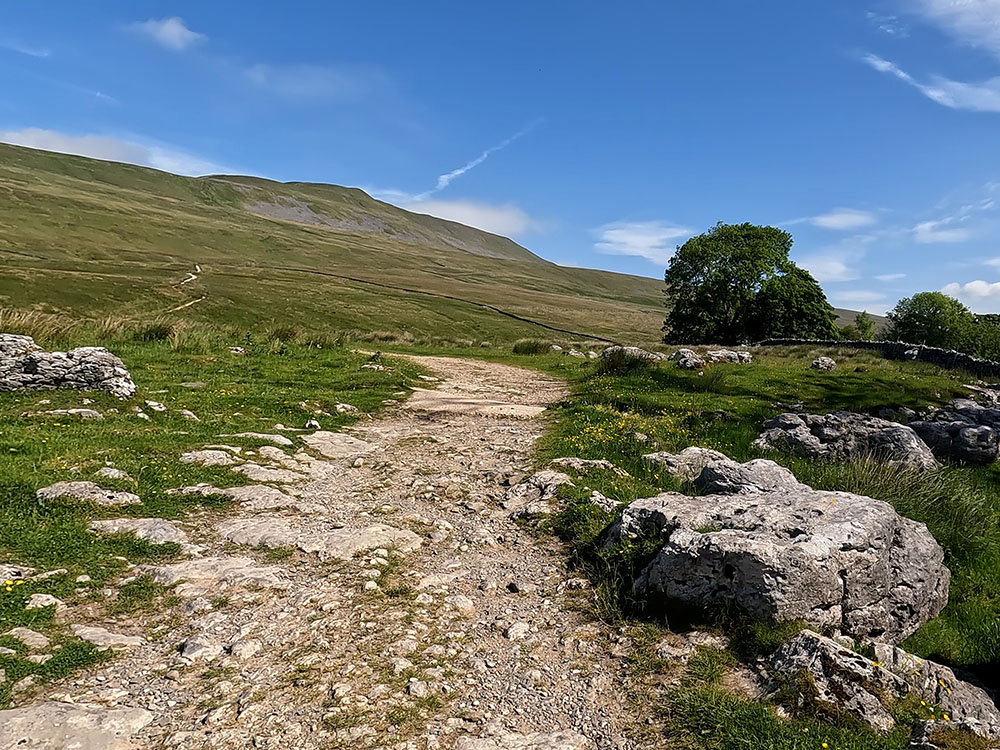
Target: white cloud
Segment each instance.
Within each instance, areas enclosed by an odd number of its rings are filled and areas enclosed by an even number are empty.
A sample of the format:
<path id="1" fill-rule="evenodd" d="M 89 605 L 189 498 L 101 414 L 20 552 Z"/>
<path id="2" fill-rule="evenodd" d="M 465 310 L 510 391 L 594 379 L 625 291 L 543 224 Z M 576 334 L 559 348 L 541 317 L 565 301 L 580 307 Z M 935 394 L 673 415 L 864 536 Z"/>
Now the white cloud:
<path id="1" fill-rule="evenodd" d="M 878 71 L 892 75 L 912 86 L 929 98 L 937 103 L 950 108 L 982 112 L 1000 112 L 1000 76 L 978 83 L 956 81 L 942 76 L 933 76 L 930 83 L 922 83 L 893 63 L 875 55 L 867 54 L 861 60 Z"/>
<path id="2" fill-rule="evenodd" d="M 906 273 L 890 273 L 886 274 L 877 275 L 875 278 L 880 281 L 884 282 L 888 282 L 900 280 L 906 277 Z"/>
<path id="3" fill-rule="evenodd" d="M 956 282 L 949 283 L 941 289 L 943 293 L 956 298 L 964 303 L 976 313 L 1000 312 L 1000 282 L 990 283 L 983 280 L 975 280 L 964 284 Z"/>
<path id="4" fill-rule="evenodd" d="M 675 251 L 675 240 L 691 237 L 693 233 L 691 229 L 659 221 L 646 222 L 617 222 L 604 225 L 595 230 L 598 237 L 595 247 L 600 253 L 641 257 L 659 265 L 666 265 Z"/>
<path id="5" fill-rule="evenodd" d="M 996 267 L 1000 267 L 1000 257 L 994 258 L 984 261 L 984 264 L 989 266 Z"/>
<path id="6" fill-rule="evenodd" d="M 830 301 L 835 307 L 857 310 L 863 310 L 878 315 L 884 314 L 889 306 L 887 299 L 883 293 L 869 290 L 844 290 L 830 294 Z"/>
<path id="7" fill-rule="evenodd" d="M 51 54 L 51 50 L 46 48 L 30 46 L 13 40 L 0 41 L 0 47 L 28 56 L 40 58 L 48 58 Z"/>
<path id="8" fill-rule="evenodd" d="M 885 301 L 885 296 L 882 292 L 866 290 L 844 290 L 836 293 L 836 298 L 843 301 L 855 303 L 876 302 Z"/>
<path id="9" fill-rule="evenodd" d="M 905 38 L 909 36 L 909 29 L 907 25 L 901 22 L 897 16 L 893 15 L 882 15 L 871 11 L 866 14 L 867 19 L 882 32 L 890 36 L 901 38 Z"/>
<path id="10" fill-rule="evenodd" d="M 808 221 L 818 227 L 835 230 L 851 230 L 869 226 L 876 223 L 876 217 L 870 212 L 846 208 L 838 208 L 826 214 L 813 217 Z"/>
<path id="11" fill-rule="evenodd" d="M 986 49 L 1000 58 L 1000 0 L 914 0 L 913 8 L 928 21 L 939 26 L 961 42 Z"/>
<path id="12" fill-rule="evenodd" d="M 496 205 L 464 200 L 417 200 L 413 199 L 401 200 L 392 200 L 390 196 L 394 191 L 382 191 L 378 196 L 407 210 L 450 220 L 496 234 L 509 237 L 516 236 L 539 230 L 541 225 L 520 208 L 512 204 Z"/>
<path id="13" fill-rule="evenodd" d="M 178 17 L 172 17 L 163 19 L 155 19 L 131 24 L 129 28 L 151 39 L 162 46 L 175 51 L 182 51 L 194 44 L 208 38 L 203 34 L 193 31 L 187 27 L 182 19 Z"/>
<path id="14" fill-rule="evenodd" d="M 855 280 L 858 276 L 856 271 L 846 262 L 846 258 L 836 255 L 817 255 L 801 258 L 796 262 L 811 273 L 819 283 Z"/>
<path id="15" fill-rule="evenodd" d="M 150 167 L 173 173 L 193 176 L 228 172 L 224 167 L 178 149 L 158 144 L 145 144 L 125 139 L 99 135 L 76 135 L 36 128 L 28 128 L 16 131 L 0 131 L 0 142 L 39 149 L 83 156 L 109 161 L 123 162 Z"/>
<path id="16" fill-rule="evenodd" d="M 967 240 L 971 237 L 972 233 L 968 228 L 958 227 L 947 228 L 952 222 L 948 219 L 943 220 L 921 222 L 912 229 L 915 241 L 922 244 L 959 243 Z"/>

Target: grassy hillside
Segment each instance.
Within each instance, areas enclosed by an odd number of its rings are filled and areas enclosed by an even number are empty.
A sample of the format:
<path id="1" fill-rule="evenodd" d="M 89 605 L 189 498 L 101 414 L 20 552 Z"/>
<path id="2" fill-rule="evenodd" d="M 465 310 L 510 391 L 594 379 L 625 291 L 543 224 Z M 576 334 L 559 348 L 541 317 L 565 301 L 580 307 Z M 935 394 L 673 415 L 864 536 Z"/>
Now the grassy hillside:
<path id="1" fill-rule="evenodd" d="M 366 331 L 381 330 L 460 340 L 508 340 L 545 331 L 534 323 L 617 340 L 656 341 L 662 321 L 661 283 L 654 279 L 582 269 L 563 268 L 543 260 L 508 239 L 437 218 L 414 214 L 374 199 L 360 190 L 303 183 L 284 184 L 256 178 L 223 176 L 186 178 L 138 167 L 0 144 L 0 258 L 5 272 L 0 278 L 0 305 L 94 317 L 110 314 L 145 317 L 155 314 L 220 323 L 292 325 Z"/>

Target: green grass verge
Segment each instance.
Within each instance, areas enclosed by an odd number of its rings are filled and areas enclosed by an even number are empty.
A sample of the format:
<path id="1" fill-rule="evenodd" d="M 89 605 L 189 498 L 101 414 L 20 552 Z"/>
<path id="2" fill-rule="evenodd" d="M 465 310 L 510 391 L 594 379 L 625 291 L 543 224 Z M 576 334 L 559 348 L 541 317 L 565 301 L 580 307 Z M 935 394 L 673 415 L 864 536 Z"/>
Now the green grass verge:
<path id="1" fill-rule="evenodd" d="M 559 456 L 608 459 L 629 473 L 625 478 L 606 471 L 587 472 L 586 487 L 564 493 L 562 511 L 542 523 L 564 540 L 574 563 L 589 575 L 595 586 L 592 604 L 596 616 L 625 628 L 654 619 L 680 628 L 693 625 L 724 630 L 731 639 L 731 654 L 748 661 L 770 652 L 801 626 L 772 626 L 750 622 L 733 612 L 693 612 L 668 602 L 647 602 L 632 592 L 631 583 L 656 551 L 655 543 L 638 541 L 602 550 L 602 533 L 616 516 L 597 508 L 587 500 L 591 488 L 623 503 L 667 490 L 694 492 L 640 460 L 642 455 L 656 450 L 678 451 L 692 445 L 715 448 L 740 461 L 763 456 L 752 444 L 764 420 L 797 404 L 815 414 L 840 409 L 873 413 L 881 407 L 924 407 L 966 393 L 961 384 L 973 381 L 968 375 L 921 364 L 890 362 L 862 352 L 832 351 L 839 370 L 832 372 L 811 371 L 807 365 L 818 352 L 792 349 L 759 352 L 752 365 L 714 365 L 703 375 L 682 371 L 669 362 L 616 373 L 588 361 L 570 366 L 550 356 L 524 357 L 545 369 L 559 368 L 573 380 L 573 395 L 553 409 L 552 428 L 538 444 L 539 465 Z M 953 578 L 950 601 L 944 612 L 902 645 L 918 655 L 975 670 L 985 679 L 994 678 L 1000 654 L 1000 471 L 948 466 L 927 473 L 862 464 L 820 463 L 783 455 L 765 454 L 792 469 L 800 480 L 819 489 L 845 490 L 889 501 L 902 515 L 924 522 L 943 547 Z M 769 705 L 743 699 L 718 680 L 691 678 L 666 694 L 664 707 L 675 746 L 699 748 L 763 747 L 772 748 L 816 748 L 826 741 L 831 748 L 905 748 L 904 731 L 883 738 L 855 725 L 840 726 L 804 716 L 792 721 L 780 720 Z"/>
<path id="2" fill-rule="evenodd" d="M 86 531 L 90 520 L 126 516 L 182 519 L 191 512 L 225 513 L 225 499 L 168 494 L 167 490 L 206 481 L 224 487 L 242 483 L 242 477 L 223 468 L 206 468 L 178 461 L 183 451 L 213 443 L 228 443 L 251 448 L 264 444 L 257 440 L 220 436 L 243 432 L 273 432 L 276 423 L 298 427 L 316 418 L 324 429 L 337 430 L 356 418 L 336 413 L 335 404 L 348 403 L 365 412 L 378 411 L 385 401 L 407 391 L 420 369 L 404 360 L 381 361 L 386 370 L 364 368 L 371 358 L 340 346 L 318 346 L 244 334 L 237 338 L 197 328 L 185 338 L 172 329 L 149 328 L 122 330 L 102 341 L 89 331 L 73 329 L 69 338 L 50 337 L 49 346 L 104 344 L 124 360 L 139 388 L 135 399 L 123 402 L 102 393 L 65 391 L 0 393 L 0 564 L 26 565 L 39 571 L 66 570 L 44 580 L 0 587 L 0 634 L 17 625 L 39 630 L 64 644 L 55 658 L 40 666 L 9 655 L 0 662 L 7 680 L 0 684 L 0 705 L 8 700 L 10 684 L 29 672 L 48 678 L 62 674 L 62 664 L 78 664 L 98 658 L 97 652 L 78 645 L 54 619 L 52 608 L 26 609 L 30 594 L 47 592 L 69 603 L 86 598 L 101 599 L 101 593 L 128 565 L 177 558 L 178 544 L 154 545 L 129 535 L 96 535 Z M 118 508 L 102 508 L 65 501 L 39 502 L 36 489 L 62 480 L 92 480 L 108 488 L 138 493 L 143 504 Z M 110 614 L 125 615 L 158 606 L 166 592 L 142 578 L 125 585 L 106 605 Z M 42 411 L 84 406 L 104 414 L 100 420 L 44 415 Z M 133 480 L 112 480 L 95 476 L 96 471 L 109 463 L 127 472 Z M 143 405 L 147 398 L 168 407 L 161 413 Z M 139 405 L 151 419 L 141 420 L 132 409 Z M 230 354 L 230 345 L 242 346 L 246 354 Z M 182 409 L 195 413 L 200 421 L 184 418 Z"/>

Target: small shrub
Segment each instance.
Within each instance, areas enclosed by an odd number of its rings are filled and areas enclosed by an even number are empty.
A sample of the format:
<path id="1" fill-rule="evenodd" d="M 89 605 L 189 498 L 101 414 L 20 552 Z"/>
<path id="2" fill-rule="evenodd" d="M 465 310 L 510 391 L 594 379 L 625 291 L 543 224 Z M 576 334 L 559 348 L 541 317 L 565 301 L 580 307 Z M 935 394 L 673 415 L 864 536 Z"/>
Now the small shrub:
<path id="1" fill-rule="evenodd" d="M 546 353 L 550 351 L 551 345 L 549 342 L 535 339 L 520 339 L 513 346 L 513 353 L 519 355 L 538 355 Z"/>
<path id="2" fill-rule="evenodd" d="M 642 372 L 652 369 L 652 361 L 644 357 L 632 355 L 623 349 L 615 349 L 601 356 L 595 369 L 595 375 L 624 375 Z"/>

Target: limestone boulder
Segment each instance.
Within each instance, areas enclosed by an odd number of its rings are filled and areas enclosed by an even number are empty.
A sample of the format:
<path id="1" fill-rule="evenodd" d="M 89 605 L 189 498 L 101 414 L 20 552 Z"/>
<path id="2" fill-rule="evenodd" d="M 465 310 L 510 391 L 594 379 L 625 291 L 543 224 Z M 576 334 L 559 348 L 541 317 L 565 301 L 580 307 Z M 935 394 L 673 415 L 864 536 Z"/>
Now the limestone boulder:
<path id="1" fill-rule="evenodd" d="M 662 452 L 643 455 L 643 459 L 648 463 L 664 470 L 683 481 L 691 483 L 701 492 L 712 494 L 729 494 L 743 492 L 764 492 L 780 489 L 794 489 L 809 488 L 797 481 L 791 471 L 768 459 L 757 459 L 744 463 L 737 462 L 717 451 L 696 447 L 690 447 L 678 454 Z"/>
<path id="2" fill-rule="evenodd" d="M 101 506 L 120 506 L 141 504 L 141 499 L 133 493 L 122 491 L 104 489 L 95 483 L 88 481 L 64 481 L 36 490 L 36 497 L 42 501 L 52 501 L 62 499 L 95 504 Z"/>
<path id="3" fill-rule="evenodd" d="M 929 706 L 938 706 L 937 719 L 991 740 L 1000 739 L 1000 713 L 990 696 L 981 688 L 960 679 L 947 667 L 914 656 L 897 647 L 882 643 L 874 643 L 874 658 L 870 658 L 837 641 L 807 630 L 791 638 L 772 655 L 767 668 L 772 680 L 772 689 L 794 700 L 799 705 L 807 701 L 815 708 L 826 709 L 836 714 L 846 711 L 878 731 L 887 732 L 895 726 L 891 710 L 895 703 L 909 695 L 916 695 Z"/>
<path id="4" fill-rule="evenodd" d="M 810 366 L 811 369 L 814 369 L 826 371 L 834 371 L 837 367 L 837 362 L 830 357 L 822 356 L 813 360 Z"/>
<path id="5" fill-rule="evenodd" d="M 885 502 L 845 492 L 821 492 L 802 486 L 695 496 L 667 493 L 629 503 L 607 536 L 607 546 L 639 538 L 655 538 L 664 544 L 634 583 L 635 590 L 707 607 L 731 601 L 758 618 L 773 621 L 802 620 L 816 628 L 835 628 L 856 637 L 891 642 L 901 641 L 942 610 L 947 601 L 950 575 L 943 563 L 943 551 L 923 525 L 901 517 Z"/>
<path id="6" fill-rule="evenodd" d="M 633 346 L 623 346 L 615 345 L 607 348 L 602 351 L 600 356 L 605 359 L 621 356 L 628 358 L 640 359 L 653 362 L 662 361 L 666 359 L 665 355 L 656 352 L 652 352 Z"/>
<path id="7" fill-rule="evenodd" d="M 521 517 L 529 515 L 549 513 L 552 509 L 550 504 L 557 496 L 559 488 L 563 486 L 574 486 L 571 478 L 564 473 L 552 470 L 543 470 L 529 477 L 524 481 L 510 488 L 501 502 L 501 506 L 506 510 L 511 510 L 514 517 Z"/>
<path id="8" fill-rule="evenodd" d="M 872 416 L 844 411 L 837 411 L 824 415 L 785 413 L 765 422 L 763 431 L 754 444 L 761 448 L 787 451 L 803 457 L 828 460 L 872 460 L 919 469 L 931 469 L 937 466 L 933 453 L 912 428 Z"/>
<path id="9" fill-rule="evenodd" d="M 714 363 L 722 363 L 747 364 L 752 362 L 752 354 L 748 351 L 743 350 L 739 351 L 724 349 L 707 351 L 706 356 L 709 362 Z"/>
<path id="10" fill-rule="evenodd" d="M 65 352 L 45 352 L 30 337 L 0 333 L 0 391 L 73 389 L 103 391 L 125 400 L 135 395 L 136 387 L 122 360 L 102 347 L 81 347 Z"/>

